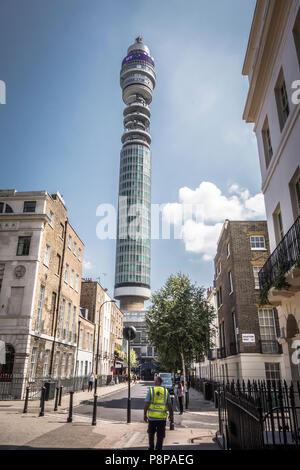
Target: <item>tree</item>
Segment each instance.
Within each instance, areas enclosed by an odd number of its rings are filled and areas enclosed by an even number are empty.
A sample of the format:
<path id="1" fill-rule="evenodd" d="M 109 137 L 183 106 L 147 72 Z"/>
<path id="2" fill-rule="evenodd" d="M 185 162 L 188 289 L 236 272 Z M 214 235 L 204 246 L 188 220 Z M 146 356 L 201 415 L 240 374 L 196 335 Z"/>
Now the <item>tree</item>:
<path id="1" fill-rule="evenodd" d="M 212 332 L 213 328 L 212 323 L 215 313 L 213 308 L 207 301 L 204 295 L 205 291 L 204 288 L 191 283 L 190 279 L 185 275 L 178 273 L 179 274 L 170 276 L 163 287 L 152 295 L 151 302 L 151 306 L 146 316 L 146 321 L 149 339 L 156 349 L 162 363 L 169 366 L 173 364 L 173 370 L 179 362 L 182 366 L 185 388 L 187 383 L 186 378 L 186 365 L 194 360 L 198 357 L 204 355 L 212 345 Z"/>
<path id="2" fill-rule="evenodd" d="M 134 349 L 130 348 L 130 368 L 132 369 L 136 369 L 139 365 L 137 358 L 137 355 Z M 126 352 L 124 362 L 128 367 L 128 356 Z"/>

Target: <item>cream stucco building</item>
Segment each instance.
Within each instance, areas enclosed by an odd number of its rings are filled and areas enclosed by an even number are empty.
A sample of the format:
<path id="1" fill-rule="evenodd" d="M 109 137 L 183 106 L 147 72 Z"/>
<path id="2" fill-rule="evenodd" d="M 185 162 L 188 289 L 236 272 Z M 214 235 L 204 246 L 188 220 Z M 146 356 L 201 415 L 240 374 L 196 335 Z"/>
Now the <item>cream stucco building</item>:
<path id="1" fill-rule="evenodd" d="M 249 77 L 249 89 L 243 116 L 244 120 L 249 123 L 254 123 L 254 130 L 257 140 L 262 180 L 262 191 L 264 195 L 270 244 L 270 257 L 259 273 L 261 290 L 268 296 L 270 304 L 278 309 L 280 328 L 280 341 L 283 347 L 286 375 L 287 379 L 299 380 L 299 366 L 292 357 L 296 346 L 300 344 L 300 180 L 300 109 L 299 105 L 300 65 L 300 5 L 298 0 L 258 0 L 256 6 L 243 68 L 243 74 Z"/>

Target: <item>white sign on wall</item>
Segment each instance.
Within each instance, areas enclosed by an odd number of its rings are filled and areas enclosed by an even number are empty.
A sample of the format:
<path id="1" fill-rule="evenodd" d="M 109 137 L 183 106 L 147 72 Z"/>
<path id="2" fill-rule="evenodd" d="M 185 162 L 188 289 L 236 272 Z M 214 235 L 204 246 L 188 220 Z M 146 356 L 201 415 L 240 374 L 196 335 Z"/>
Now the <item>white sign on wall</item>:
<path id="1" fill-rule="evenodd" d="M 242 342 L 247 343 L 255 343 L 255 335 L 253 334 L 242 334 Z"/>

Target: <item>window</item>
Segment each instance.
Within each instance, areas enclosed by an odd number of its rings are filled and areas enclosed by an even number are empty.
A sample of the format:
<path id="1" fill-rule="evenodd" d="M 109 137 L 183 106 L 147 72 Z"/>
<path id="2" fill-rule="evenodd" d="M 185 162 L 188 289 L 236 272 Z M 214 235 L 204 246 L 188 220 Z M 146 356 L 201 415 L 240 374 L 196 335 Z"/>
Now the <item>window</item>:
<path id="1" fill-rule="evenodd" d="M 72 237 L 70 234 L 68 237 L 68 248 L 72 249 L 71 248 L 72 242 Z"/>
<path id="2" fill-rule="evenodd" d="M 251 250 L 265 250 L 266 248 L 265 241 L 265 237 L 263 236 L 250 236 L 250 242 Z"/>
<path id="3" fill-rule="evenodd" d="M 78 292 L 79 290 L 79 276 L 77 273 L 76 276 L 75 291 Z"/>
<path id="4" fill-rule="evenodd" d="M 29 255 L 31 238 L 30 236 L 28 237 L 20 236 L 22 237 L 18 237 L 17 256 L 24 256 Z"/>
<path id="5" fill-rule="evenodd" d="M 36 208 L 36 201 L 25 201 L 24 203 L 23 212 L 25 213 L 27 212 L 34 213 Z"/>
<path id="6" fill-rule="evenodd" d="M 69 266 L 70 265 L 66 264 L 65 269 L 64 281 L 67 283 L 68 282 L 69 270 Z"/>
<path id="7" fill-rule="evenodd" d="M 60 316 L 59 333 L 59 337 L 61 338 L 63 333 L 64 317 L 65 310 L 65 306 L 66 302 L 64 298 L 62 301 L 61 308 Z"/>
<path id="8" fill-rule="evenodd" d="M 50 210 L 49 217 L 50 221 L 49 223 L 52 228 L 54 227 L 54 215 L 53 211 Z"/>
<path id="9" fill-rule="evenodd" d="M 65 377 L 66 361 L 66 355 L 67 357 L 66 353 L 63 353 L 62 358 L 61 368 L 61 372 L 60 376 L 63 378 Z"/>
<path id="10" fill-rule="evenodd" d="M 13 213 L 13 211 L 10 205 L 6 203 L 6 204 L 2 202 L 0 202 L 0 213 Z"/>
<path id="11" fill-rule="evenodd" d="M 265 156 L 266 168 L 268 168 L 268 167 L 273 155 L 273 150 L 272 146 L 270 133 L 268 121 L 268 118 L 266 117 L 262 130 L 262 134 L 264 149 Z"/>
<path id="12" fill-rule="evenodd" d="M 217 291 L 217 304 L 218 308 L 220 308 L 222 304 L 222 288 L 220 285 L 220 287 Z"/>
<path id="13" fill-rule="evenodd" d="M 254 279 L 255 289 L 260 289 L 259 278 L 258 274 L 262 267 L 263 266 L 253 266 L 253 273 Z"/>
<path id="14" fill-rule="evenodd" d="M 76 257 L 77 251 L 77 244 L 74 240 L 73 251 L 73 253 Z"/>
<path id="15" fill-rule="evenodd" d="M 267 353 L 271 354 L 274 353 L 278 353 L 277 333 L 275 317 L 274 309 L 269 309 L 263 308 L 265 309 L 259 309 L 258 312 L 260 332 L 261 342 L 261 349 L 262 353 Z"/>
<path id="16" fill-rule="evenodd" d="M 221 263 L 220 260 L 217 264 L 216 268 L 216 272 L 217 278 L 221 273 Z"/>
<path id="17" fill-rule="evenodd" d="M 83 337 L 83 329 L 80 329 L 79 334 L 79 348 L 82 349 Z"/>
<path id="18" fill-rule="evenodd" d="M 299 217 L 300 213 L 300 167 L 298 167 L 293 176 L 289 184 L 290 193 L 293 212 L 294 218 L 295 220 Z"/>
<path id="19" fill-rule="evenodd" d="M 64 238 L 64 234 L 65 228 L 63 224 L 61 223 L 60 222 L 60 227 L 61 235 L 60 235 L 63 240 Z"/>
<path id="20" fill-rule="evenodd" d="M 72 330 L 72 341 L 75 342 L 76 340 L 76 308 L 74 305 L 73 309 L 73 313 Z"/>
<path id="21" fill-rule="evenodd" d="M 74 283 L 74 271 L 72 268 L 71 272 L 70 281 L 70 287 L 72 287 L 73 289 L 74 285 L 73 287 Z"/>
<path id="22" fill-rule="evenodd" d="M 52 292 L 51 302 L 51 306 L 52 322 L 52 327 L 51 334 L 53 334 L 54 322 L 55 314 L 56 304 L 57 294 L 54 292 Z"/>
<path id="23" fill-rule="evenodd" d="M 280 127 L 281 132 L 289 115 L 289 107 L 286 86 L 282 69 L 281 69 L 277 82 L 275 89 L 275 94 L 277 106 L 278 115 Z"/>
<path id="24" fill-rule="evenodd" d="M 38 303 L 37 316 L 36 318 L 35 331 L 37 331 L 40 329 L 42 316 L 43 307 L 44 301 L 45 291 L 45 287 L 44 285 L 40 285 L 40 289 Z"/>
<path id="25" fill-rule="evenodd" d="M 229 280 L 230 294 L 233 293 L 233 286 L 232 275 L 231 271 L 229 271 L 228 276 Z"/>
<path id="26" fill-rule="evenodd" d="M 68 303 L 68 312 L 67 317 L 66 330 L 66 334 L 68 335 L 70 327 L 71 313 L 71 303 Z"/>
<path id="27" fill-rule="evenodd" d="M 265 367 L 266 379 L 267 381 L 280 380 L 281 380 L 280 367 L 280 363 L 265 363 Z"/>
<path id="28" fill-rule="evenodd" d="M 49 267 L 50 255 L 50 246 L 47 244 L 46 244 L 44 256 L 44 264 L 48 267 Z"/>
<path id="29" fill-rule="evenodd" d="M 71 375 L 71 371 L 72 359 L 72 354 L 70 354 L 72 353 L 68 354 L 67 370 L 67 374 L 66 375 L 68 379 Z"/>
<path id="30" fill-rule="evenodd" d="M 283 239 L 284 235 L 283 227 L 282 218 L 280 207 L 279 203 L 276 209 L 273 214 L 273 220 L 275 235 L 276 243 L 279 244 L 282 239 Z"/>
<path id="31" fill-rule="evenodd" d="M 60 275 L 61 261 L 61 257 L 58 253 L 57 255 L 56 260 L 57 269 L 56 267 L 56 272 L 59 276 Z"/>
<path id="32" fill-rule="evenodd" d="M 60 359 L 60 352 L 58 352 L 57 351 L 55 360 L 54 373 L 54 377 L 57 378 L 58 376 L 58 371 Z"/>
<path id="33" fill-rule="evenodd" d="M 37 351 L 38 351 L 37 347 L 33 347 L 31 357 L 30 367 L 29 380 L 32 381 L 34 380 L 36 371 L 37 359 Z"/>
<path id="34" fill-rule="evenodd" d="M 78 260 L 81 261 L 81 257 L 82 251 L 80 247 L 78 250 Z"/>
<path id="35" fill-rule="evenodd" d="M 43 377 L 47 377 L 49 372 L 49 355 L 50 351 L 46 349 L 45 354 L 43 369 Z"/>

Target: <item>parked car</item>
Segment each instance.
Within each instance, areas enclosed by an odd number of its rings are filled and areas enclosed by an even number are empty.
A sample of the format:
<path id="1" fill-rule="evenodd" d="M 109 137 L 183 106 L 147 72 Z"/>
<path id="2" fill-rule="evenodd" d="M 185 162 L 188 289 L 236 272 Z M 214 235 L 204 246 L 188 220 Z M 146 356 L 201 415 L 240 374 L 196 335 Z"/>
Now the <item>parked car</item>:
<path id="1" fill-rule="evenodd" d="M 162 379 L 162 386 L 166 388 L 169 391 L 170 395 L 174 395 L 174 387 L 172 378 L 172 374 L 167 372 L 162 372 L 158 374 Z"/>

